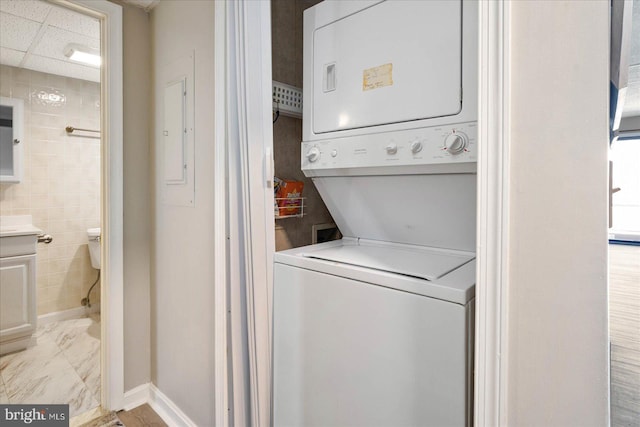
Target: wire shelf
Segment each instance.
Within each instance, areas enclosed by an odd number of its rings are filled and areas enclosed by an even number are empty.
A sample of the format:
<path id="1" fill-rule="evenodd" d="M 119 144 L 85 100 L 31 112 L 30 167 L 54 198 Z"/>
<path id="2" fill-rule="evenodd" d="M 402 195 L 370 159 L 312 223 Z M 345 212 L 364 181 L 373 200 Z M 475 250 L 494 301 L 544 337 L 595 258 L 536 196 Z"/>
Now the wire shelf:
<path id="1" fill-rule="evenodd" d="M 306 203 L 306 197 L 298 197 L 296 198 L 275 198 L 274 211 L 275 219 L 297 218 L 301 218 L 305 215 Z"/>

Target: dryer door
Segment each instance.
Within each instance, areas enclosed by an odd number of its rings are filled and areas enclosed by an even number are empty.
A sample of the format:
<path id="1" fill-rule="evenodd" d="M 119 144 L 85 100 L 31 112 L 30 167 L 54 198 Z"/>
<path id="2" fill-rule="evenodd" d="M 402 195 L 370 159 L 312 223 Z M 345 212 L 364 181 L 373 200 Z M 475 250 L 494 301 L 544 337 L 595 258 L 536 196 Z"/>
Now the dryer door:
<path id="1" fill-rule="evenodd" d="M 462 66 L 462 5 L 460 1 L 394 1 L 381 2 L 347 16 L 336 16 L 333 22 L 319 28 L 305 28 L 305 37 L 313 37 L 313 132 L 321 133 L 455 115 L 461 111 Z"/>

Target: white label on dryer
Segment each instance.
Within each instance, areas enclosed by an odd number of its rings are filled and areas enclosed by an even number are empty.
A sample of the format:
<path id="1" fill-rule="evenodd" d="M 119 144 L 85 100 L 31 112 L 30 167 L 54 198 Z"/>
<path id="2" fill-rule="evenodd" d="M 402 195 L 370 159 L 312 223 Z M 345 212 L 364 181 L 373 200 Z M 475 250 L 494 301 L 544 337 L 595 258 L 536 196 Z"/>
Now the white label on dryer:
<path id="1" fill-rule="evenodd" d="M 389 63 L 383 65 L 367 69 L 363 71 L 363 91 L 366 91 L 376 89 L 387 86 L 393 85 L 392 73 L 393 63 Z"/>

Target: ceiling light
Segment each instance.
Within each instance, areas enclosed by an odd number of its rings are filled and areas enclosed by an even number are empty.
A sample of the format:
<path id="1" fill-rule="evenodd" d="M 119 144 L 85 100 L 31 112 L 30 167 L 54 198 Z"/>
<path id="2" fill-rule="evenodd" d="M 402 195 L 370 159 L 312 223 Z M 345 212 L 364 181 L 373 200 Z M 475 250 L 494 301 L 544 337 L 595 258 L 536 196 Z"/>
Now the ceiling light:
<path id="1" fill-rule="evenodd" d="M 64 54 L 72 61 L 91 66 L 96 67 L 100 67 L 101 63 L 101 59 L 100 54 L 96 51 L 91 49 L 84 46 L 74 44 L 70 44 L 65 47 Z"/>

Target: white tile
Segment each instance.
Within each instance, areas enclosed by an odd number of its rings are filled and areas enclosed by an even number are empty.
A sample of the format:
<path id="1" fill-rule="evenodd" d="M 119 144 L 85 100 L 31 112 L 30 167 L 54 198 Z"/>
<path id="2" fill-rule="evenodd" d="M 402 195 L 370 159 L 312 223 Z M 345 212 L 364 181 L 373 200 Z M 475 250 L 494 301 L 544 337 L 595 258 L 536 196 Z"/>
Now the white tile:
<path id="1" fill-rule="evenodd" d="M 0 61 L 3 65 L 18 66 L 24 57 L 25 52 L 4 47 L 0 47 Z"/>
<path id="2" fill-rule="evenodd" d="M 0 39 L 3 47 L 19 51 L 26 52 L 37 34 L 41 26 L 39 23 L 13 15 L 4 12 L 0 12 Z"/>
<path id="3" fill-rule="evenodd" d="M 84 15 L 62 7 L 54 7 L 50 14 L 48 22 L 51 25 L 75 33 L 84 35 L 92 38 L 99 39 L 100 35 L 100 25 L 97 19 Z"/>
<path id="4" fill-rule="evenodd" d="M 10 386 L 7 386 L 7 393 L 10 401 L 15 404 L 69 404 L 70 408 L 70 416 L 74 416 L 89 410 L 98 406 L 99 404 L 81 380 L 76 372 L 73 368 L 62 370 L 58 370 L 42 377 L 37 377 L 31 378 L 27 381 L 18 389 L 14 389 Z"/>
<path id="5" fill-rule="evenodd" d="M 100 82 L 100 69 L 79 64 L 71 63 L 65 60 L 54 59 L 38 55 L 32 54 L 29 57 L 24 67 L 33 70 L 63 75 L 83 80 L 88 80 L 92 82 Z"/>
<path id="6" fill-rule="evenodd" d="M 6 390 L 10 396 L 25 385 L 25 383 L 37 378 L 45 377 L 53 374 L 58 371 L 71 368 L 71 365 L 62 353 L 59 347 L 50 339 L 43 336 L 37 337 L 37 345 L 26 349 L 22 351 L 6 355 L 0 358 L 0 373 L 5 384 Z"/>
<path id="7" fill-rule="evenodd" d="M 0 404 L 8 404 L 10 403 L 5 388 L 4 383 L 0 374 Z"/>
<path id="8" fill-rule="evenodd" d="M 48 58 L 57 59 L 63 61 L 69 61 L 65 54 L 65 48 L 70 44 L 77 44 L 99 52 L 100 45 L 99 38 L 94 38 L 71 32 L 57 27 L 49 26 L 45 31 L 44 35 L 34 50 L 33 54 Z"/>
<path id="9" fill-rule="evenodd" d="M 2 0 L 0 3 L 0 11 L 39 22 L 43 22 L 52 8 L 51 4 L 45 1 L 37 0 Z"/>

